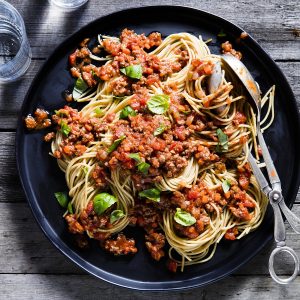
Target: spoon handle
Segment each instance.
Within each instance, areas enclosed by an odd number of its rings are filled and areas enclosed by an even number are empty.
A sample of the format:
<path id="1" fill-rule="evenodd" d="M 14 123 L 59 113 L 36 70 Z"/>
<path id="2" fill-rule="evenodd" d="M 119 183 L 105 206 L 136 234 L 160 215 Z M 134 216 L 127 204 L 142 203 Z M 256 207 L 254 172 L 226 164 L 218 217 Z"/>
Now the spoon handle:
<path id="1" fill-rule="evenodd" d="M 257 129 L 257 133 L 260 146 L 261 147 L 263 156 L 266 166 L 270 181 L 271 184 L 274 189 L 275 184 L 281 191 L 280 179 L 278 175 L 271 156 L 269 152 L 269 151 L 259 127 Z"/>

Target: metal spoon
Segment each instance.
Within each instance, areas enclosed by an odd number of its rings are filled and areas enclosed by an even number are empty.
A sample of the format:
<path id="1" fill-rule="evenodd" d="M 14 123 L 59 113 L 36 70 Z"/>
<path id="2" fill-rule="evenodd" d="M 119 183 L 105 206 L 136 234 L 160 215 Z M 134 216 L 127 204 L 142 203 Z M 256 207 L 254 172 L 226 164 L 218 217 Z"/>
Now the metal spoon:
<path id="1" fill-rule="evenodd" d="M 222 60 L 235 74 L 245 88 L 248 95 L 247 100 L 256 114 L 257 120 L 257 135 L 262 151 L 263 156 L 272 188 L 270 188 L 266 179 L 257 165 L 255 160 L 251 153 L 249 155 L 249 163 L 250 163 L 254 174 L 261 187 L 262 191 L 266 194 L 269 199 L 274 212 L 274 236 L 277 246 L 272 252 L 269 259 L 269 272 L 273 279 L 278 283 L 283 284 L 287 284 L 293 281 L 297 276 L 299 272 L 299 259 L 294 250 L 286 246 L 285 242 L 286 236 L 285 228 L 282 216 L 282 212 L 289 223 L 296 233 L 300 233 L 300 220 L 286 205 L 282 193 L 280 179 L 277 173 L 260 128 L 261 102 L 261 98 L 258 86 L 249 71 L 243 63 L 232 55 L 222 55 Z M 284 279 L 280 278 L 275 272 L 274 267 L 274 257 L 280 252 L 286 252 L 290 254 L 294 261 L 294 271 L 290 278 Z"/>

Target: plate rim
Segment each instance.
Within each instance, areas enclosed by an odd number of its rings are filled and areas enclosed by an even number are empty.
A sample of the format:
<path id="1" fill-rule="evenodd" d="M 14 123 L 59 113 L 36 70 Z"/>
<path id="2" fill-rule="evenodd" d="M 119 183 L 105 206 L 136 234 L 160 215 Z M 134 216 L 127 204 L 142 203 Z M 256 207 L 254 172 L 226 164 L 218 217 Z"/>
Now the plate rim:
<path id="1" fill-rule="evenodd" d="M 27 190 L 31 180 L 25 180 L 21 174 L 25 172 L 22 168 L 21 151 L 19 142 L 22 136 L 21 129 L 23 125 L 23 113 L 27 104 L 34 85 L 43 71 L 57 52 L 88 27 L 93 26 L 102 19 L 111 18 L 119 14 L 125 14 L 128 12 L 152 9 L 175 9 L 193 13 L 194 14 L 200 14 L 214 18 L 223 23 L 229 26 L 234 27 L 241 32 L 244 32 L 243 28 L 224 18 L 208 11 L 189 6 L 175 5 L 148 5 L 144 6 L 135 6 L 115 11 L 104 15 L 89 22 L 64 39 L 57 45 L 44 62 L 32 80 L 22 103 L 19 113 L 15 141 L 15 149 L 17 169 L 23 191 L 32 213 L 41 230 L 51 243 L 63 254 L 86 272 L 102 280 L 115 285 L 135 290 L 146 291 L 174 291 L 185 290 L 200 287 L 211 284 L 224 278 L 231 274 L 255 257 L 264 248 L 271 242 L 273 236 L 268 236 L 262 244 L 260 244 L 255 253 L 251 255 L 231 269 L 222 274 L 204 282 L 197 282 L 198 276 L 186 280 L 155 282 L 148 282 L 131 279 L 107 272 L 89 263 L 68 247 L 56 234 L 49 223 L 44 216 L 38 204 L 30 198 L 31 189 Z M 256 40 L 249 34 L 248 38 L 259 50 L 263 55 L 262 59 L 266 59 L 268 64 L 276 65 L 277 71 L 280 75 L 284 85 L 288 87 L 288 92 L 290 95 L 289 104 L 292 105 L 296 112 L 294 120 L 297 124 L 296 132 L 300 132 L 300 119 L 297 106 L 296 99 L 290 85 L 281 69 L 268 53 L 264 50 Z M 292 207 L 298 191 L 300 183 L 300 171 L 294 181 L 297 188 L 293 189 L 292 196 L 293 200 L 289 206 Z M 300 149 L 299 142 L 296 145 L 296 149 Z"/>

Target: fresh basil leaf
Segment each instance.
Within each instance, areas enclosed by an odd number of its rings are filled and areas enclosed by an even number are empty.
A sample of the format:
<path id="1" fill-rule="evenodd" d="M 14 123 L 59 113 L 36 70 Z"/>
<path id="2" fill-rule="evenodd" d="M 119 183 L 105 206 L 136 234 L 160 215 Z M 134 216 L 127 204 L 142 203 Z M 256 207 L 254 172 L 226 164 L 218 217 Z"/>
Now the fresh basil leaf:
<path id="1" fill-rule="evenodd" d="M 159 190 L 155 188 L 150 188 L 152 189 L 149 189 L 139 192 L 139 196 L 142 197 L 144 197 L 153 201 L 158 202 L 160 201 L 160 190 Z"/>
<path id="2" fill-rule="evenodd" d="M 128 77 L 132 78 L 133 79 L 140 79 L 142 76 L 142 67 L 139 63 L 139 65 L 131 65 L 124 68 L 121 68 L 120 71 L 122 73 Z"/>
<path id="3" fill-rule="evenodd" d="M 149 171 L 150 165 L 148 163 L 142 162 L 137 165 L 138 169 L 138 171 L 146 175 L 147 173 L 148 175 L 148 169 Z"/>
<path id="4" fill-rule="evenodd" d="M 216 132 L 218 137 L 218 143 L 216 149 L 217 152 L 227 152 L 228 150 L 228 137 L 219 127 Z"/>
<path id="5" fill-rule="evenodd" d="M 100 215 L 115 203 L 117 202 L 117 201 L 116 197 L 108 193 L 100 193 L 94 197 L 93 203 L 94 205 L 94 210 L 98 216 L 99 215 Z"/>
<path id="6" fill-rule="evenodd" d="M 218 32 L 217 37 L 222 38 L 227 36 L 227 35 L 224 31 L 224 29 L 221 29 L 219 33 Z"/>
<path id="7" fill-rule="evenodd" d="M 125 119 L 129 116 L 135 116 L 137 115 L 134 109 L 133 110 L 131 106 L 127 106 L 124 108 L 123 109 L 120 114 L 120 119 Z"/>
<path id="8" fill-rule="evenodd" d="M 169 106 L 169 96 L 164 94 L 160 95 L 155 95 L 150 98 L 147 103 L 147 106 L 150 111 L 155 114 L 162 114 L 166 112 L 168 110 Z"/>
<path id="9" fill-rule="evenodd" d="M 230 190 L 231 185 L 229 181 L 230 180 L 224 180 L 222 183 L 222 188 L 225 194 L 226 193 Z"/>
<path id="10" fill-rule="evenodd" d="M 76 101 L 88 88 L 88 86 L 84 80 L 80 77 L 76 80 L 76 81 L 72 94 L 74 100 Z"/>
<path id="11" fill-rule="evenodd" d="M 67 206 L 67 209 L 70 214 L 74 214 L 73 207 L 71 202 L 69 202 Z"/>
<path id="12" fill-rule="evenodd" d="M 64 109 L 59 109 L 61 110 L 54 110 L 55 114 L 60 117 L 62 117 L 66 116 L 67 118 L 68 115 Z"/>
<path id="13" fill-rule="evenodd" d="M 57 200 L 61 207 L 66 208 L 67 208 L 69 200 L 68 201 L 68 197 L 66 193 L 62 192 L 58 192 L 54 193 L 54 194 Z"/>
<path id="14" fill-rule="evenodd" d="M 125 215 L 122 210 L 115 210 L 111 213 L 110 217 L 110 221 L 111 225 L 113 223 L 121 218 L 123 218 Z"/>
<path id="15" fill-rule="evenodd" d="M 94 112 L 98 118 L 99 117 L 102 116 L 104 114 L 101 108 L 99 107 L 98 107 L 94 109 Z"/>
<path id="16" fill-rule="evenodd" d="M 67 125 L 68 124 L 62 121 L 60 124 L 61 127 L 60 130 L 65 136 L 68 136 L 69 132 L 70 134 L 71 128 Z"/>
<path id="17" fill-rule="evenodd" d="M 179 224 L 183 226 L 190 226 L 196 223 L 196 219 L 189 213 L 179 208 L 176 208 L 176 212 L 174 216 L 174 220 Z"/>
<path id="18" fill-rule="evenodd" d="M 125 136 L 126 135 L 122 136 L 118 139 L 114 141 L 112 145 L 108 148 L 107 152 L 110 153 L 114 151 L 118 146 L 121 142 L 123 140 L 127 137 Z"/>
<path id="19" fill-rule="evenodd" d="M 155 129 L 154 134 L 153 132 L 154 136 L 157 136 L 161 134 L 165 131 L 166 127 L 162 122 L 159 127 Z"/>
<path id="20" fill-rule="evenodd" d="M 140 153 L 131 153 L 129 154 L 128 155 L 128 156 L 136 161 L 136 162 L 141 163 L 142 161 L 141 162 L 141 158 L 139 154 Z"/>

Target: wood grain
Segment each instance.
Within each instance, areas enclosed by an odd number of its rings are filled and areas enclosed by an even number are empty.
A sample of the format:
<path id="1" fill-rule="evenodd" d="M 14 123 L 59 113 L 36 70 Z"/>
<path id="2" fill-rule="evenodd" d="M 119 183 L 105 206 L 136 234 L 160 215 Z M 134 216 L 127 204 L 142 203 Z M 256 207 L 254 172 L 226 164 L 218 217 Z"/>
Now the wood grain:
<path id="1" fill-rule="evenodd" d="M 88 299 L 92 300 L 105 299 L 115 299 L 130 300 L 134 299 L 145 300 L 155 299 L 172 300 L 176 299 L 203 300 L 211 299 L 250 300 L 256 299 L 263 300 L 278 299 L 299 300 L 299 293 L 300 277 L 295 280 L 290 286 L 281 286 L 271 281 L 268 277 L 260 276 L 231 276 L 219 282 L 206 287 L 186 291 L 168 292 L 149 292 L 133 291 L 115 286 L 86 275 L 52 275 L 28 274 L 24 275 L 0 274 L 1 292 L 3 299 L 10 300 L 20 299 L 24 300 L 39 299 L 49 299 L 53 300 L 68 299 L 77 300 Z"/>

